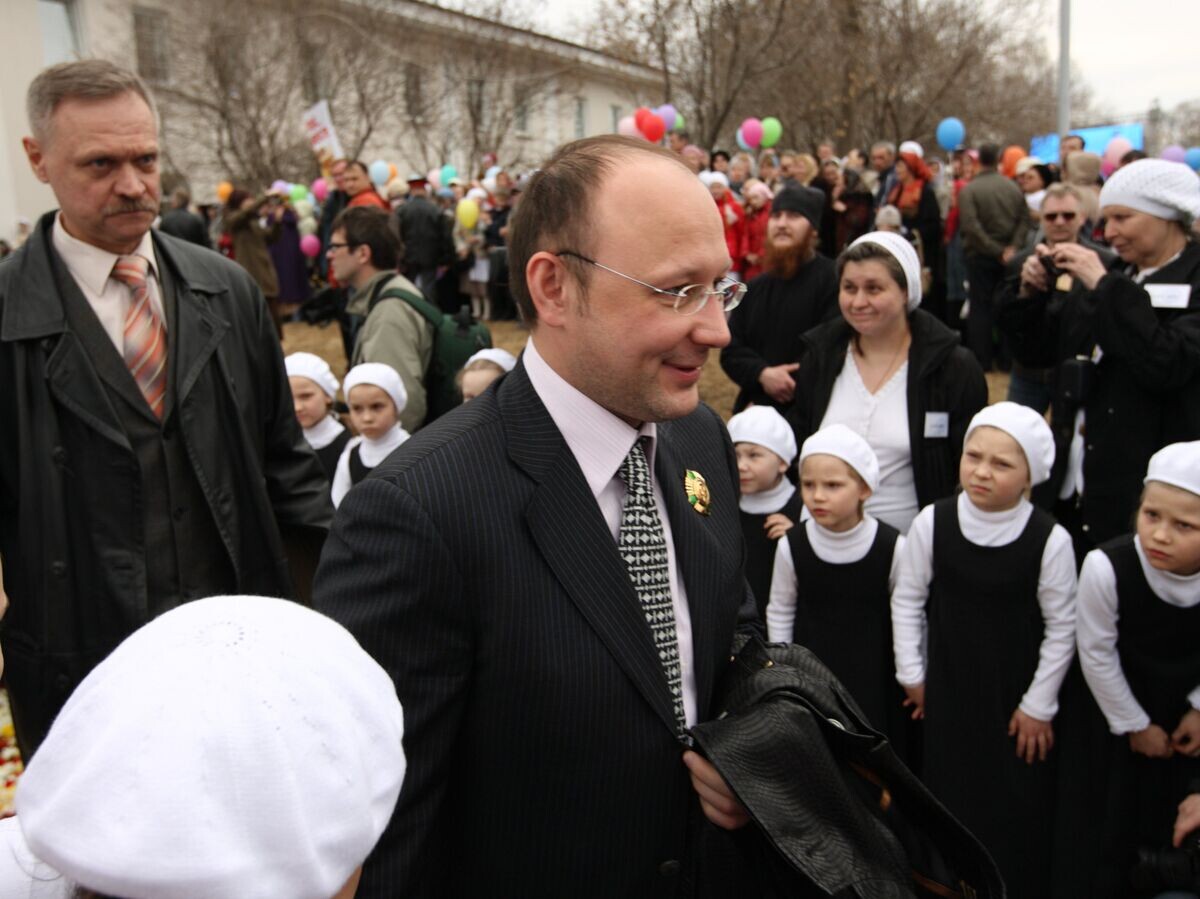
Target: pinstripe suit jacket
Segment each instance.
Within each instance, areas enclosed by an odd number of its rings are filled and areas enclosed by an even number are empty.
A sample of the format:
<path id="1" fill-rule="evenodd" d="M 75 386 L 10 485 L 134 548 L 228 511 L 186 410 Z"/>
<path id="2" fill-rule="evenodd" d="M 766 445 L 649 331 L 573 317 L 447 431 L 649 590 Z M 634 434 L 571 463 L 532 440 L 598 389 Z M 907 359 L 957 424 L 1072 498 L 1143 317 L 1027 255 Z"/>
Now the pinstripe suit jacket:
<path id="1" fill-rule="evenodd" d="M 680 754 L 667 685 L 646 622 L 614 541 L 573 456 L 520 365 L 484 395 L 415 435 L 350 494 L 340 508 L 315 582 L 317 607 L 344 624 L 392 675 L 405 713 L 407 777 L 391 824 L 366 866 L 359 896 L 611 897 L 692 894 L 691 882 L 717 883 L 724 836 L 703 821 Z M 659 425 L 656 461 L 691 611 L 699 714 L 703 721 L 737 629 L 755 628 L 744 576 L 735 461 L 729 440 L 716 414 L 703 405 L 688 417 Z M 712 496 L 711 516 L 691 509 L 682 486 L 685 468 L 705 474 Z"/>

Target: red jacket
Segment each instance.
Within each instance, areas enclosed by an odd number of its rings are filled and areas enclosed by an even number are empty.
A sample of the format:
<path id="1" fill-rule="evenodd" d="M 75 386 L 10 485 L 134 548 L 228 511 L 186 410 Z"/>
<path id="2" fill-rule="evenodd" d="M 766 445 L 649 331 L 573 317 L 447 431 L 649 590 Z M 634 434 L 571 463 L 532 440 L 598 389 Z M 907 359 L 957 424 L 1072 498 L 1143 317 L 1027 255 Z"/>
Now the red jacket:
<path id="1" fill-rule="evenodd" d="M 740 203 L 733 197 L 732 193 L 727 191 L 721 200 L 716 201 L 725 227 L 725 238 L 729 254 L 733 262 L 731 270 L 741 274 L 744 261 L 744 257 L 747 251 L 746 246 L 747 233 L 745 213 Z"/>
<path id="2" fill-rule="evenodd" d="M 748 256 L 752 254 L 757 256 L 757 262 L 752 264 L 746 260 L 742 278 L 748 282 L 763 271 L 763 260 L 768 226 L 770 215 L 770 204 L 766 203 L 758 211 L 751 210 L 746 212 L 745 225 L 746 240 L 744 253 Z"/>

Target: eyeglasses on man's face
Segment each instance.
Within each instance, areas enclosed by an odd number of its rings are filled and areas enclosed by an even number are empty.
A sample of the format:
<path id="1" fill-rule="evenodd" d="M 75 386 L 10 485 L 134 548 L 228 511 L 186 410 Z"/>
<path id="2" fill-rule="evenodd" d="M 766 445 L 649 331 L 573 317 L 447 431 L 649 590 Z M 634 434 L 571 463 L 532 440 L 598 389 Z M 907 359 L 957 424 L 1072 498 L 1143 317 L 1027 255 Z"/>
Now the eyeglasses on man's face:
<path id="1" fill-rule="evenodd" d="M 576 252 L 568 250 L 558 251 L 557 256 L 569 256 L 644 287 L 652 291 L 660 298 L 669 302 L 675 312 L 682 315 L 693 315 L 703 309 L 711 296 L 717 297 L 722 306 L 723 311 L 728 313 L 738 306 L 746 291 L 746 285 L 730 277 L 723 277 L 712 285 L 694 284 L 675 289 L 663 289 L 616 270 Z"/>
<path id="2" fill-rule="evenodd" d="M 326 254 L 342 248 L 352 248 L 359 245 L 355 244 L 342 242 L 331 242 L 326 245 Z"/>
<path id="3" fill-rule="evenodd" d="M 1047 212 L 1043 213 L 1043 218 L 1051 222 L 1056 221 L 1060 219 L 1065 222 L 1070 222 L 1075 220 L 1077 213 L 1073 211 L 1063 211 L 1059 212 Z"/>

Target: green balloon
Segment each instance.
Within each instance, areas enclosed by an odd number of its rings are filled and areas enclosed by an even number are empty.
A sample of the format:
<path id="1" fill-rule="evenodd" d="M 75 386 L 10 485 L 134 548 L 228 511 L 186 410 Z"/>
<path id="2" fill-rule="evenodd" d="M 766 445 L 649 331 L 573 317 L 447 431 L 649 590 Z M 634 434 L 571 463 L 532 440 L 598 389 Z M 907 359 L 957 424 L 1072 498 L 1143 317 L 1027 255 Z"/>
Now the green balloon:
<path id="1" fill-rule="evenodd" d="M 685 120 L 683 115 L 681 112 L 677 112 L 675 122 L 672 129 L 673 131 L 678 132 L 685 130 Z"/>
<path id="2" fill-rule="evenodd" d="M 292 185 L 290 189 L 290 197 L 294 203 L 307 199 L 309 191 L 307 185 L 297 183 Z"/>
<path id="3" fill-rule="evenodd" d="M 782 135 L 782 124 L 776 117 L 766 117 L 761 120 L 762 128 L 762 132 L 761 147 L 766 148 L 773 147 L 780 139 Z"/>

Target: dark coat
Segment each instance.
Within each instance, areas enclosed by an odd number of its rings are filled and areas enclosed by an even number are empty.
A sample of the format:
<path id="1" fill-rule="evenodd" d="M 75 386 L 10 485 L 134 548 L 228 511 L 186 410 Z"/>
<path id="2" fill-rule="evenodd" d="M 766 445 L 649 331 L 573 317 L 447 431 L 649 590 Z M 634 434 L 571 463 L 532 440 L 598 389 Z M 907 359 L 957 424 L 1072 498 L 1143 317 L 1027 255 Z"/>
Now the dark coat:
<path id="1" fill-rule="evenodd" d="M 453 224 L 430 199 L 422 196 L 408 199 L 398 209 L 396 213 L 399 232 L 403 243 L 403 269 L 412 276 L 421 270 L 449 264 L 454 258 L 452 234 Z"/>
<path id="2" fill-rule="evenodd" d="M 200 246 L 211 249 L 212 243 L 207 227 L 202 217 L 184 207 L 177 207 L 170 210 L 162 216 L 159 227 L 162 232 Z"/>
<path id="3" fill-rule="evenodd" d="M 1002 293 L 1000 321 L 1012 342 L 1015 357 L 1027 365 L 1060 367 L 1053 410 L 1056 450 L 1053 496 L 1061 483 L 1080 400 L 1068 394 L 1070 370 L 1077 368 L 1076 356 L 1092 359 L 1095 348 L 1100 346 L 1100 361 L 1091 368 L 1091 387 L 1082 403 L 1085 413 L 1084 493 L 1079 511 L 1089 540 L 1097 544 L 1127 532 L 1151 454 L 1169 443 L 1200 439 L 1200 245 L 1190 241 L 1178 259 L 1148 277 L 1146 284 L 1189 284 L 1192 290 L 1187 308 L 1171 309 L 1153 308 L 1149 293 L 1126 274 L 1120 262 L 1090 291 L 1074 290 L 1058 303 L 1043 294 L 1021 299 L 1013 288 Z"/>
<path id="4" fill-rule="evenodd" d="M 966 429 L 972 417 L 987 404 L 987 382 L 978 363 L 969 351 L 959 346 L 959 335 L 919 307 L 909 317 L 912 338 L 908 357 L 907 404 L 914 479 L 918 503 L 922 507 L 953 493 L 958 485 L 958 468 Z M 855 331 L 841 317 L 809 331 L 802 338 L 801 368 L 795 373 L 797 383 L 794 401 L 787 413 L 799 445 L 821 426 L 836 380 L 845 362 L 846 349 Z M 949 426 L 947 436 L 926 436 L 926 413 L 948 412 Z"/>
<path id="5" fill-rule="evenodd" d="M 339 508 L 316 579 L 316 607 L 344 624 L 393 677 L 405 712 L 406 780 L 390 825 L 366 864 L 360 890 L 363 899 L 455 896 L 608 897 L 669 896 L 693 875 L 714 892 L 735 887 L 707 867 L 714 855 L 694 849 L 693 837 L 716 829 L 699 823 L 699 804 L 683 764 L 666 678 L 616 542 L 571 451 L 520 364 L 496 386 L 418 432 L 350 493 Z M 705 718 L 738 628 L 754 629 L 753 601 L 745 584 L 736 468 L 732 446 L 717 414 L 703 406 L 687 417 L 658 425 L 656 464 L 690 607 L 699 716 Z M 712 496 L 711 515 L 699 515 L 689 504 L 682 484 L 685 469 L 705 475 Z"/>
<path id="6" fill-rule="evenodd" d="M 90 356 L 66 319 L 62 291 L 79 291 L 51 244 L 54 213 L 48 213 L 22 249 L 0 265 L 0 431 L 0 550 L 11 607 L 3 622 L 3 648 L 10 687 L 29 734 L 40 736 L 72 689 L 126 634 L 92 615 L 96 609 L 118 609 L 126 622 L 144 622 L 155 602 L 147 594 L 137 459 Z M 278 341 L 261 295 L 244 270 L 217 254 L 154 232 L 158 263 L 171 271 L 178 310 L 171 340 L 171 405 L 162 429 L 182 439 L 225 548 L 240 593 L 286 596 L 294 593 L 284 541 L 291 532 L 319 542 L 332 517 L 325 478 L 297 423 Z"/>

